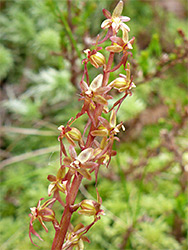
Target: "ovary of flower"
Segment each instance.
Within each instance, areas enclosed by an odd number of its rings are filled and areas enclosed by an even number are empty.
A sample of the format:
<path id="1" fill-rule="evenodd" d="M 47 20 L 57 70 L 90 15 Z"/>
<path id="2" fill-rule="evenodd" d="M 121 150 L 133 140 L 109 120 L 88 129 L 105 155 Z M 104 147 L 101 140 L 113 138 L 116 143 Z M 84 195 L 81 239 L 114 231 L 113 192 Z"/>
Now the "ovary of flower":
<path id="1" fill-rule="evenodd" d="M 98 68 L 105 65 L 106 61 L 105 58 L 102 53 L 95 51 L 95 50 L 91 52 L 90 49 L 86 49 L 85 51 L 84 49 L 84 53 L 86 53 L 86 54 L 88 58 L 88 59 L 94 67 Z"/>
<path id="2" fill-rule="evenodd" d="M 126 16 L 121 16 L 121 14 L 123 10 L 123 1 L 120 1 L 117 5 L 112 14 L 108 11 L 105 9 L 103 9 L 103 13 L 104 15 L 107 19 L 102 22 L 101 27 L 103 29 L 109 28 L 112 27 L 113 33 L 116 34 L 117 34 L 118 30 L 121 29 L 127 29 L 125 30 L 130 31 L 130 28 L 125 24 L 122 22 L 126 22 L 130 20 L 130 18 Z"/>

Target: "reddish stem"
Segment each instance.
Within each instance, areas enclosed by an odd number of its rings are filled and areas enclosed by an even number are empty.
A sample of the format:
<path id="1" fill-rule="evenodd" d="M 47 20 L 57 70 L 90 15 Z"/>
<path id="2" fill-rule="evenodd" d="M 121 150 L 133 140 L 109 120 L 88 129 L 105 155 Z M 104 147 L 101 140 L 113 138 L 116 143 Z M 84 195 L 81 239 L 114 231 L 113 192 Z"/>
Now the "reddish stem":
<path id="1" fill-rule="evenodd" d="M 57 230 L 54 239 L 51 250 L 61 250 L 64 242 L 65 238 L 70 222 L 72 214 L 71 207 L 74 203 L 79 189 L 79 187 L 83 178 L 83 176 L 78 173 L 74 178 L 66 199 L 66 203 L 64 211 L 61 219 L 60 226 L 60 230 Z M 111 52 L 109 56 L 108 62 L 105 72 L 104 70 L 103 82 L 102 86 L 106 86 L 108 83 L 110 72 L 108 72 L 111 68 L 113 61 L 114 55 L 115 54 Z M 100 116 L 101 116 L 103 108 L 103 105 L 98 104 L 95 110 L 94 116 L 96 123 L 97 126 L 99 121 L 98 118 Z M 95 128 L 95 127 L 92 123 L 90 129 L 88 136 L 86 144 L 86 148 L 90 147 L 94 139 L 94 138 L 91 134 L 91 133 Z"/>

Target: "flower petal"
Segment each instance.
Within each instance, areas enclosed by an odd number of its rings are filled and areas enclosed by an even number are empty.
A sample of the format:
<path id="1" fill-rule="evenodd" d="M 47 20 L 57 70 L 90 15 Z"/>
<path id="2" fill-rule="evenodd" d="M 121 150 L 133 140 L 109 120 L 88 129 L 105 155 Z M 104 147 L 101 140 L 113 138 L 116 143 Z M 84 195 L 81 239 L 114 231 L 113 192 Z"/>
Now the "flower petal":
<path id="1" fill-rule="evenodd" d="M 111 19 L 107 19 L 103 21 L 101 25 L 101 28 L 104 29 L 109 28 L 110 27 L 112 22 Z"/>
<path id="2" fill-rule="evenodd" d="M 108 10 L 104 9 L 102 11 L 105 17 L 109 19 L 111 18 L 111 14 Z"/>
<path id="3" fill-rule="evenodd" d="M 56 181 L 56 177 L 53 175 L 48 175 L 47 179 L 51 182 Z"/>
<path id="4" fill-rule="evenodd" d="M 124 24 L 126 23 L 121 23 L 120 29 L 121 27 L 122 31 L 124 27 L 127 31 L 130 31 L 130 27 L 129 29 L 128 25 Z"/>
<path id="5" fill-rule="evenodd" d="M 121 46 L 117 45 L 111 45 L 113 46 L 109 46 L 105 48 L 106 50 L 111 52 L 118 53 L 122 51 L 123 49 Z"/>
<path id="6" fill-rule="evenodd" d="M 115 128 L 116 124 L 116 112 L 113 108 L 110 118 L 110 124 L 111 128 Z"/>
<path id="7" fill-rule="evenodd" d="M 94 151 L 93 148 L 88 148 L 84 150 L 78 155 L 77 159 L 82 163 L 83 163 L 90 159 L 93 154 Z"/>
<path id="8" fill-rule="evenodd" d="M 108 130 L 106 129 L 100 129 L 102 130 L 97 129 L 99 130 L 93 130 L 91 133 L 92 136 L 102 136 L 103 137 L 108 135 Z"/>
<path id="9" fill-rule="evenodd" d="M 116 17 L 120 17 L 123 10 L 123 1 L 119 1 L 119 2 L 115 8 L 112 14 L 112 18 Z"/>
<path id="10" fill-rule="evenodd" d="M 34 236 L 38 237 L 42 242 L 43 240 L 38 233 L 34 230 L 32 222 L 33 221 L 32 218 L 31 219 L 29 229 L 29 237 L 33 245 L 37 246 L 37 247 L 39 246 L 35 244 L 32 239 L 31 234 L 36 235 Z M 29 216 L 31 217 L 32 215 L 30 214 Z"/>
<path id="11" fill-rule="evenodd" d="M 98 75 L 98 76 L 94 78 L 90 85 L 90 89 L 93 91 L 96 91 L 97 88 L 101 87 L 103 79 L 103 75 L 101 74 Z"/>
<path id="12" fill-rule="evenodd" d="M 124 40 L 123 41 L 120 37 L 114 36 L 113 35 L 110 39 L 113 43 L 117 43 L 118 45 L 122 47 L 124 44 L 125 43 Z"/>
<path id="13" fill-rule="evenodd" d="M 71 144 L 69 147 L 69 153 L 72 159 L 76 159 L 77 155 L 77 154 L 73 146 Z"/>
<path id="14" fill-rule="evenodd" d="M 76 170 L 84 177 L 89 180 L 93 179 L 92 178 L 90 174 L 87 170 L 81 168 Z"/>
<path id="15" fill-rule="evenodd" d="M 120 20 L 123 22 L 127 22 L 130 21 L 130 18 L 126 16 L 120 16 Z"/>
<path id="16" fill-rule="evenodd" d="M 108 103 L 106 99 L 100 95 L 96 95 L 96 97 L 95 95 L 93 100 L 97 103 L 104 105 L 108 105 Z"/>

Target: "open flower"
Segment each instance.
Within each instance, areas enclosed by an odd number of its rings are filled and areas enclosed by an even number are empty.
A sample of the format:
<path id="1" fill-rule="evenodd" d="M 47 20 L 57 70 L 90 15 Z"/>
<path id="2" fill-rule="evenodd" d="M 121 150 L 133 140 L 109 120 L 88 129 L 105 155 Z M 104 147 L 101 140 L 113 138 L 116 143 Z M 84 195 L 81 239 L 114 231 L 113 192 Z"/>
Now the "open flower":
<path id="1" fill-rule="evenodd" d="M 81 152 L 78 156 L 73 146 L 71 146 L 70 145 L 69 150 L 70 157 L 65 157 L 64 160 L 64 164 L 68 167 L 69 167 L 73 174 L 74 174 L 77 172 L 78 172 L 83 176 L 89 180 L 91 180 L 91 176 L 88 170 L 89 169 L 93 169 L 99 165 L 93 161 L 94 156 L 93 155 L 94 149 L 90 148 L 87 148 L 82 151 Z"/>
<path id="2" fill-rule="evenodd" d="M 114 36 L 113 35 L 110 39 L 113 43 L 113 45 L 111 45 L 105 48 L 108 51 L 112 52 L 119 53 L 123 51 L 123 53 L 126 53 L 128 49 L 133 49 L 132 45 L 134 41 L 135 38 L 133 37 L 129 42 L 128 39 L 128 34 L 127 30 L 124 29 L 123 31 L 123 35 L 122 38 Z"/>
<path id="3" fill-rule="evenodd" d="M 32 243 L 37 246 L 33 241 L 31 237 L 31 234 L 33 234 L 39 238 L 39 239 L 43 241 L 42 239 L 36 231 L 34 230 L 33 225 L 33 220 L 34 222 L 37 218 L 47 233 L 48 231 L 48 230 L 46 226 L 43 221 L 48 222 L 52 222 L 55 228 L 56 227 L 58 226 L 58 223 L 56 219 L 55 220 L 55 215 L 54 211 L 50 208 L 49 207 L 50 205 L 51 207 L 56 200 L 56 198 L 53 198 L 48 200 L 42 205 L 40 205 L 41 201 L 45 198 L 41 198 L 37 204 L 37 206 L 35 207 L 30 208 L 31 212 L 31 214 L 29 214 L 30 218 L 31 218 L 30 223 L 29 232 L 29 236 Z"/>
<path id="4" fill-rule="evenodd" d="M 111 27 L 113 31 L 113 34 L 117 34 L 118 30 L 120 29 L 124 30 L 125 29 L 128 31 L 130 31 L 130 28 L 123 22 L 126 22 L 130 20 L 130 18 L 126 16 L 121 16 L 121 14 L 123 10 L 123 1 L 120 1 L 115 8 L 112 14 L 108 11 L 109 10 L 103 9 L 103 13 L 104 15 L 107 19 L 102 22 L 101 27 L 103 29 L 109 28 Z"/>
<path id="5" fill-rule="evenodd" d="M 84 100 L 84 104 L 82 108 L 82 113 L 87 112 L 87 113 L 91 120 L 94 125 L 96 125 L 96 122 L 93 115 L 96 104 L 102 104 L 105 108 L 108 104 L 108 100 L 112 98 L 111 96 L 106 94 L 111 88 L 112 87 L 108 86 L 102 87 L 103 76 L 104 75 L 100 74 L 98 76 L 94 78 L 94 79 L 88 87 L 88 84 L 84 81 L 83 80 L 80 84 L 82 90 L 81 97 L 79 100 Z"/>
<path id="6" fill-rule="evenodd" d="M 105 66 L 106 62 L 104 55 L 101 53 L 97 51 L 100 50 L 100 46 L 98 49 L 92 51 L 89 49 L 84 50 L 84 53 L 86 53 L 88 59 L 95 68 L 98 68 L 102 66 Z"/>
<path id="7" fill-rule="evenodd" d="M 102 87 L 103 76 L 104 75 L 100 74 L 98 76 L 94 78 L 94 79 L 89 86 L 87 84 L 84 80 L 81 84 L 82 91 L 80 100 L 84 99 L 84 100 L 92 105 L 92 103 L 98 103 L 103 105 L 107 105 L 108 103 L 106 99 L 110 99 L 111 97 L 108 96 L 104 98 L 104 94 L 105 94 L 112 88 L 109 86 Z"/>
<path id="8" fill-rule="evenodd" d="M 119 132 L 121 128 L 124 130 L 126 130 L 125 129 L 122 122 L 120 124 L 116 125 L 116 112 L 113 108 L 110 118 L 110 122 L 108 122 L 105 118 L 101 117 L 98 117 L 99 120 L 101 124 L 98 126 L 97 130 L 94 130 L 90 133 L 94 136 L 110 137 L 115 135 Z"/>
<path id="9" fill-rule="evenodd" d="M 77 141 L 81 144 L 79 145 L 83 145 L 83 141 L 82 138 L 81 133 L 78 129 L 74 127 L 70 127 L 69 125 L 65 126 L 62 125 L 58 127 L 58 130 L 62 131 L 61 132 L 59 138 L 59 139 L 63 139 L 65 137 L 68 141 L 69 143 L 75 147 L 76 145 L 74 141 Z"/>
<path id="10" fill-rule="evenodd" d="M 49 185 L 48 190 L 48 195 L 50 196 L 56 191 L 60 191 L 66 194 L 67 192 L 66 187 L 67 181 L 62 181 L 62 180 L 65 175 L 65 168 L 61 167 L 58 171 L 56 176 L 52 175 L 48 175 L 47 179 L 51 182 L 53 182 Z"/>
<path id="11" fill-rule="evenodd" d="M 130 65 L 128 62 L 127 66 L 126 73 L 127 71 L 126 76 L 122 74 L 118 75 L 121 76 L 117 78 L 108 85 L 116 89 L 120 92 L 124 92 L 125 91 L 130 90 L 135 87 L 136 87 L 134 83 L 132 81 L 130 73 Z"/>

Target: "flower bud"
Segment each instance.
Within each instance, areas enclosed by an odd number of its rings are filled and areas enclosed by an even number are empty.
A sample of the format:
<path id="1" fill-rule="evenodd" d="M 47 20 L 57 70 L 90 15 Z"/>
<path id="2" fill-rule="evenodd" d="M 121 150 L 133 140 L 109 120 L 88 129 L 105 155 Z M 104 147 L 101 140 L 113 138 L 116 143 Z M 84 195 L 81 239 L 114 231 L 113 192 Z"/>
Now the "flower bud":
<path id="1" fill-rule="evenodd" d="M 98 202 L 91 200 L 83 200 L 80 205 L 81 209 L 78 213 L 83 214 L 89 216 L 95 216 L 95 217 L 100 214 L 103 214 L 104 216 L 104 211 L 100 209 L 100 205 L 101 206 Z"/>
<path id="2" fill-rule="evenodd" d="M 105 65 L 106 61 L 104 56 L 100 52 L 96 52 L 94 53 L 89 50 L 89 49 L 85 49 L 87 50 L 84 50 L 84 54 L 85 52 L 87 56 L 92 65 L 97 68 L 102 66 Z"/>
<path id="3" fill-rule="evenodd" d="M 72 127 L 70 131 L 69 130 L 68 134 L 71 138 L 72 139 L 76 141 L 80 141 L 82 137 L 81 138 L 81 133 L 77 128 L 73 127 Z"/>

